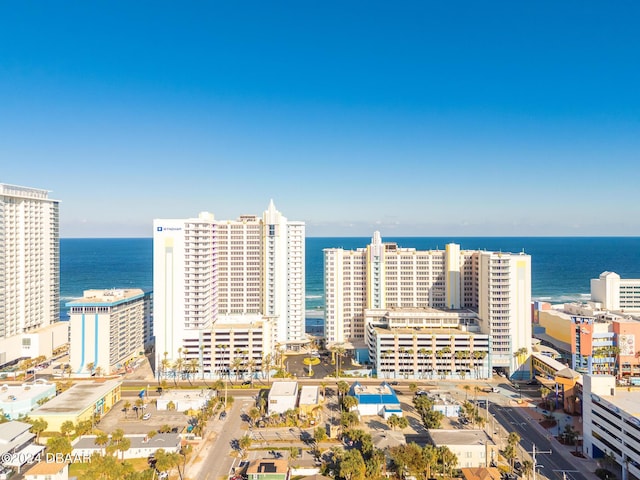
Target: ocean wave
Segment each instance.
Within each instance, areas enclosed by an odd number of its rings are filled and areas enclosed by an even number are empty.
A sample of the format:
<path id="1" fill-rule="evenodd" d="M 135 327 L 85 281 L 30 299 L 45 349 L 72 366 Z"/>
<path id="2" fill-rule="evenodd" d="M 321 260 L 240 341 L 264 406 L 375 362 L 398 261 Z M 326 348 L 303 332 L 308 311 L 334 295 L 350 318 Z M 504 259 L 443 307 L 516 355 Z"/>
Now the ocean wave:
<path id="1" fill-rule="evenodd" d="M 324 318 L 324 310 L 316 309 L 312 310 L 306 310 L 304 315 L 308 318 Z"/>
<path id="2" fill-rule="evenodd" d="M 308 299 L 319 299 L 324 298 L 324 295 L 306 295 L 305 298 Z"/>
<path id="3" fill-rule="evenodd" d="M 583 302 L 590 299 L 591 295 L 583 293 L 576 293 L 572 294 L 568 293 L 566 294 L 562 294 L 547 296 L 543 296 L 532 298 L 533 301 L 542 301 L 552 303 L 564 303 L 579 302 Z"/>

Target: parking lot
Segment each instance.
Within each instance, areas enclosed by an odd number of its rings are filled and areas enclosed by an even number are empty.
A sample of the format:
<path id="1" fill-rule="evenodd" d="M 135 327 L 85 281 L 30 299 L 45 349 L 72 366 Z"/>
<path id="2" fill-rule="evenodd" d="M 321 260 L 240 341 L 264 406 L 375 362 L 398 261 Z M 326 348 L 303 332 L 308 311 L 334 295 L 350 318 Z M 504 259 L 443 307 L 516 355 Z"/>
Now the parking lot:
<path id="1" fill-rule="evenodd" d="M 180 431 L 187 426 L 189 418 L 184 412 L 170 411 L 159 411 L 156 409 L 155 402 L 148 402 L 143 411 L 137 413 L 131 409 L 125 413 L 123 409 L 126 401 L 133 403 L 132 398 L 124 398 L 116 404 L 112 410 L 100 420 L 98 427 L 101 430 L 109 433 L 120 427 L 126 434 L 141 433 L 147 433 L 153 430 L 158 430 L 165 425 L 169 425 L 171 428 L 178 427 Z M 142 420 L 144 413 L 151 415 L 148 420 Z"/>

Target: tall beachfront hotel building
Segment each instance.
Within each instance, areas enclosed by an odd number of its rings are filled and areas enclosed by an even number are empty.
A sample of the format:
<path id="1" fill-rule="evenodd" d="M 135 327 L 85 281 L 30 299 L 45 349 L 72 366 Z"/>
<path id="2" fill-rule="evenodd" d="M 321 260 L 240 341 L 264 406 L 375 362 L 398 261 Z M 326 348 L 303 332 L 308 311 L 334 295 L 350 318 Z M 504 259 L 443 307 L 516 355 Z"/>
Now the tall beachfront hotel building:
<path id="1" fill-rule="evenodd" d="M 370 361 L 376 365 L 384 363 L 380 357 L 382 353 L 376 347 L 383 336 L 380 328 L 387 328 L 394 335 L 389 317 L 407 317 L 404 327 L 414 330 L 413 336 L 426 335 L 434 338 L 441 333 L 443 322 L 433 310 L 460 312 L 456 321 L 460 330 L 470 335 L 487 336 L 478 345 L 491 345 L 488 355 L 489 366 L 507 369 L 513 376 L 520 369 L 520 375 L 528 375 L 524 354 L 519 357 L 514 352 L 531 351 L 531 259 L 529 255 L 461 249 L 457 244 L 448 244 L 444 250 L 418 250 L 383 242 L 379 233 L 375 231 L 371 245 L 351 252 L 336 248 L 325 249 L 325 329 L 328 344 L 344 344 L 355 350 L 362 349 L 368 352 Z M 473 342 L 465 341 L 463 353 L 458 354 L 459 360 L 473 355 Z M 455 342 L 444 347 L 451 364 L 455 364 Z M 426 358 L 423 351 L 422 359 L 426 366 L 435 364 L 435 360 Z M 435 347 L 430 350 L 431 355 L 438 355 Z M 451 321 L 447 320 L 446 328 L 452 329 Z M 451 338 L 460 333 L 451 331 Z M 471 319 L 468 312 L 474 312 Z"/>
<path id="2" fill-rule="evenodd" d="M 0 366 L 22 357 L 36 357 L 39 353 L 31 349 L 30 338 L 21 339 L 21 335 L 32 333 L 59 321 L 59 202 L 49 198 L 49 192 L 45 190 L 5 184 L 0 184 Z"/>
<path id="3" fill-rule="evenodd" d="M 304 222 L 288 221 L 271 202 L 262 216 L 242 215 L 236 220 L 216 220 L 212 213 L 202 213 L 195 219 L 154 220 L 154 327 L 157 361 L 196 360 L 205 367 L 203 373 L 215 374 L 229 371 L 235 359 L 252 360 L 257 370 L 265 354 L 274 352 L 276 347 L 295 348 L 305 341 L 305 286 L 304 273 L 305 227 Z"/>

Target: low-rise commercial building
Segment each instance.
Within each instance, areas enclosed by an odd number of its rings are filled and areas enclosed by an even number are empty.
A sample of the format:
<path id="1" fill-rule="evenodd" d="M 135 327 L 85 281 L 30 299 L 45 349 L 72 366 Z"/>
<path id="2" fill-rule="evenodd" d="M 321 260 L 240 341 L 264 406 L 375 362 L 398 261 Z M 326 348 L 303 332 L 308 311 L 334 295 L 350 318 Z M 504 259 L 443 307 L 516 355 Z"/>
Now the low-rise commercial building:
<path id="1" fill-rule="evenodd" d="M 392 415 L 403 417 L 400 402 L 394 390 L 385 382 L 378 386 L 370 385 L 362 385 L 357 381 L 350 386 L 349 395 L 355 397 L 358 402 L 356 409 L 361 416 L 368 416 L 377 415 L 381 416 L 386 420 Z"/>
<path id="2" fill-rule="evenodd" d="M 301 415 L 313 416 L 316 410 L 320 405 L 321 403 L 321 398 L 320 391 L 318 386 L 305 385 L 301 387 L 300 392 L 300 397 L 298 407 Z"/>
<path id="3" fill-rule="evenodd" d="M 2 466 L 15 468 L 19 471 L 30 459 L 36 458 L 39 453 L 45 448 L 34 443 L 36 435 L 30 432 L 32 425 L 27 423 L 16 421 L 11 421 L 0 424 L 0 458 L 6 459 L 8 456 L 8 460 L 3 460 Z"/>
<path id="4" fill-rule="evenodd" d="M 66 421 L 70 421 L 75 424 L 81 421 L 90 420 L 105 414 L 120 400 L 122 380 L 111 380 L 105 382 L 91 381 L 80 383 L 73 386 L 48 402 L 33 411 L 30 417 L 44 419 L 48 424 L 47 431 L 59 432 L 62 424 Z"/>
<path id="5" fill-rule="evenodd" d="M 498 447 L 484 430 L 473 430 L 469 429 L 449 430 L 431 429 L 428 432 L 434 446 L 438 447 L 445 446 L 458 457 L 458 464 L 453 468 L 487 467 L 494 460 L 498 459 L 499 451 Z"/>
<path id="6" fill-rule="evenodd" d="M 274 381 L 268 395 L 268 412 L 270 415 L 274 413 L 283 413 L 296 407 L 298 396 L 298 384 L 294 381 Z"/>
<path id="7" fill-rule="evenodd" d="M 20 385 L 3 385 L 0 389 L 0 412 L 7 418 L 11 420 L 16 420 L 23 416 L 27 416 L 31 411 L 39 406 L 39 402 L 55 397 L 56 393 L 56 384 L 48 383 L 42 380 L 34 383 L 27 383 Z"/>
<path id="8" fill-rule="evenodd" d="M 159 433 L 152 437 L 144 434 L 132 434 L 123 436 L 130 441 L 130 448 L 119 454 L 125 459 L 138 458 L 147 458 L 159 449 L 163 449 L 168 453 L 176 453 L 180 451 L 181 443 L 180 435 L 176 433 Z M 77 438 L 72 445 L 72 455 L 79 457 L 90 457 L 93 453 L 104 454 L 104 446 L 95 445 L 96 435 L 87 435 Z"/>

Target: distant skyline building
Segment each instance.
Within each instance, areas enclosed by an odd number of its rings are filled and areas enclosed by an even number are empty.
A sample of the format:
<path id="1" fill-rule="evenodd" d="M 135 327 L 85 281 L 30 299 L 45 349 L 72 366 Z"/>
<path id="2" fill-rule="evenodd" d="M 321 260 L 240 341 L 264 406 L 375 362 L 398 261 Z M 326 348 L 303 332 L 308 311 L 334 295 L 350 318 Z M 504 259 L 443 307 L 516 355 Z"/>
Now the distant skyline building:
<path id="1" fill-rule="evenodd" d="M 602 308 L 606 310 L 619 311 L 631 311 L 640 312 L 640 279 L 622 279 L 617 273 L 605 271 L 601 274 L 598 279 L 591 279 L 591 298 L 592 302 L 598 302 L 602 304 Z"/>
<path id="2" fill-rule="evenodd" d="M 204 212 L 191 219 L 154 219 L 154 330 L 158 362 L 180 359 L 199 362 L 210 375 L 215 371 L 229 371 L 232 359 L 240 357 L 238 352 L 224 352 L 222 346 L 232 350 L 239 348 L 226 343 L 216 343 L 227 334 L 214 332 L 218 324 L 226 333 L 233 324 L 234 339 L 241 343 L 246 340 L 247 346 L 241 350 L 261 351 L 263 355 L 274 352 L 276 347 L 296 348 L 305 341 L 305 222 L 290 221 L 278 212 L 272 200 L 262 216 L 242 215 L 236 220 L 216 220 L 212 213 Z M 258 338 L 258 330 L 266 343 L 258 346 L 253 340 Z M 245 340 L 240 339 L 239 330 L 248 332 Z"/>
<path id="3" fill-rule="evenodd" d="M 0 366 L 23 356 L 20 334 L 30 333 L 59 321 L 60 262 L 59 243 L 59 202 L 50 198 L 47 190 L 4 184 L 0 184 Z M 27 356 L 36 357 L 39 353 L 32 350 Z"/>
<path id="4" fill-rule="evenodd" d="M 492 340 L 490 365 L 504 368 L 513 374 L 518 369 L 523 376 L 528 375 L 528 362 L 522 363 L 513 354 L 521 349 L 531 352 L 531 257 L 523 253 L 517 254 L 471 250 L 461 250 L 459 245 L 451 243 L 443 250 L 419 250 L 399 247 L 396 243 L 383 243 L 379 232 L 375 232 L 370 245 L 365 248 L 349 251 L 338 248 L 325 249 L 325 317 L 326 339 L 328 344 L 350 344 L 356 350 L 366 347 L 365 319 L 369 310 L 435 309 L 444 310 L 471 310 L 477 313 L 480 332 L 490 336 Z M 428 326 L 424 319 L 419 319 L 420 327 Z"/>

